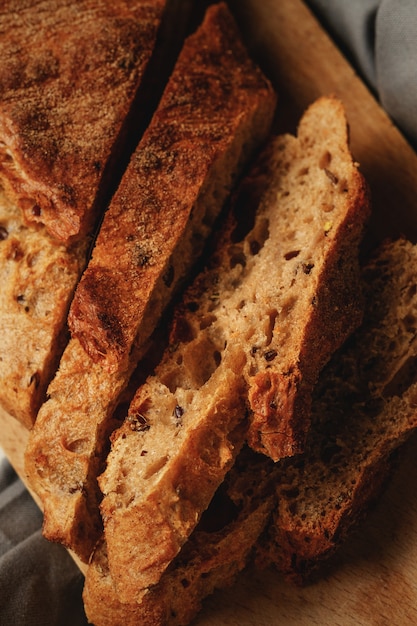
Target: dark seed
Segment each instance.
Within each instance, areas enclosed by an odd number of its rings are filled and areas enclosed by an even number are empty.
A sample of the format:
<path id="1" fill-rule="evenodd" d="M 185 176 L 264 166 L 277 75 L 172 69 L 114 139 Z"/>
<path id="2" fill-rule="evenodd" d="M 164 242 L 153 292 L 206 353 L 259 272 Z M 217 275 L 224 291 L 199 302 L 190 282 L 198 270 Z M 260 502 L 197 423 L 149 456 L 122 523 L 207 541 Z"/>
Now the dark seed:
<path id="1" fill-rule="evenodd" d="M 30 378 L 29 385 L 34 385 L 35 388 L 38 388 L 40 381 L 40 377 L 39 372 L 36 372 L 32 374 Z"/>
<path id="2" fill-rule="evenodd" d="M 310 263 L 304 263 L 302 267 L 303 267 L 303 272 L 308 275 L 309 275 L 314 266 L 314 264 Z"/>
<path id="3" fill-rule="evenodd" d="M 338 183 L 338 179 L 333 172 L 332 172 L 326 168 L 324 168 L 324 171 L 327 176 L 331 182 L 335 185 Z"/>
<path id="4" fill-rule="evenodd" d="M 175 414 L 177 418 L 181 418 L 182 417 L 184 413 L 184 409 L 181 406 L 177 405 L 176 404 L 175 410 Z"/>
<path id="5" fill-rule="evenodd" d="M 273 360 L 274 360 L 277 355 L 277 351 L 275 350 L 268 350 L 264 355 L 265 360 L 269 362 Z"/>
<path id="6" fill-rule="evenodd" d="M 129 423 L 131 430 L 138 432 L 147 431 L 150 427 L 147 418 L 140 413 L 133 415 L 128 415 L 127 419 Z"/>

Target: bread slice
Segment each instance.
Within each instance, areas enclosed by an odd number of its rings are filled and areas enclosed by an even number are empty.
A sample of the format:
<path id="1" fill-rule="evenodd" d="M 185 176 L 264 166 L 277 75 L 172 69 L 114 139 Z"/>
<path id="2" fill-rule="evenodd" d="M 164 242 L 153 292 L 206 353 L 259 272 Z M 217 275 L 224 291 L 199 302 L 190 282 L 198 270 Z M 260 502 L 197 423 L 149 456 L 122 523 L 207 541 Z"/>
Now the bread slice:
<path id="1" fill-rule="evenodd" d="M 234 460 L 247 433 L 247 395 L 252 400 L 260 377 L 292 382 L 293 396 L 287 397 L 288 384 L 279 386 L 282 396 L 271 398 L 269 387 L 263 393 L 282 415 L 280 429 L 286 436 L 276 452 L 281 455 L 297 452 L 307 429 L 306 416 L 292 418 L 290 403 L 299 411 L 298 398 L 306 403 L 320 366 L 358 321 L 358 243 L 368 211 L 365 185 L 347 150 L 345 119 L 340 101 L 324 98 L 312 105 L 301 121 L 298 138 L 286 136 L 275 139 L 245 183 L 234 207 L 241 219 L 233 229 L 228 223 L 211 266 L 197 278 L 176 314 L 169 346 L 155 372 L 136 392 L 124 424 L 113 435 L 106 469 L 99 481 L 103 494 L 102 509 L 110 570 L 122 602 L 154 584 L 184 544 Z M 262 198 L 255 218 L 249 208 L 260 190 Z M 254 220 L 245 237 L 241 230 L 245 219 Z M 331 176 L 323 170 L 331 166 Z"/>
<path id="2" fill-rule="evenodd" d="M 391 469 L 390 459 L 393 453 L 417 427 L 417 345 L 416 341 L 417 305 L 415 270 L 417 247 L 406 240 L 399 240 L 393 243 L 385 243 L 364 269 L 367 299 L 364 324 L 335 356 L 323 372 L 314 396 L 312 426 L 305 455 L 283 463 L 276 476 L 278 504 L 267 540 L 260 551 L 260 560 L 272 563 L 288 577 L 299 582 L 305 581 L 334 551 L 380 491 Z"/>
<path id="3" fill-rule="evenodd" d="M 100 517 L 97 504 L 100 495 L 96 480 L 109 432 L 113 427 L 112 415 L 137 361 L 145 353 L 146 342 L 174 288 L 201 250 L 202 240 L 226 198 L 239 172 L 269 132 L 275 107 L 276 97 L 269 83 L 247 54 L 233 20 L 225 5 L 221 4 L 209 9 L 201 27 L 186 41 L 157 111 L 134 155 L 104 219 L 91 264 L 75 298 L 72 320 L 85 314 L 82 335 L 84 346 L 89 346 L 97 319 L 99 340 L 110 341 L 109 347 L 93 357 L 86 352 L 75 332 L 62 357 L 59 370 L 48 390 L 49 399 L 42 407 L 31 435 L 26 455 L 26 468 L 31 485 L 44 504 L 44 535 L 68 546 L 87 561 L 100 532 Z"/>
<path id="4" fill-rule="evenodd" d="M 0 9 L 0 53 L 2 60 L 0 71 L 0 182 L 1 187 L 0 226 L 2 230 L 0 245 L 0 275 L 3 287 L 0 296 L 0 401 L 3 407 L 28 427 L 32 426 L 67 340 L 66 318 L 75 287 L 86 264 L 94 223 L 104 209 L 131 150 L 149 114 L 148 109 L 157 95 L 166 72 L 159 56 L 169 48 L 173 57 L 191 8 L 191 0 L 184 0 L 179 8 L 177 0 L 135 0 L 129 3 L 98 0 L 85 4 L 68 0 L 23 3 L 11 0 Z M 173 10 L 175 14 L 175 36 L 171 32 Z"/>
<path id="5" fill-rule="evenodd" d="M 44 399 L 47 385 L 54 373 L 67 339 L 67 331 L 64 323 L 69 307 L 69 301 L 85 262 L 87 242 L 80 242 L 68 247 L 53 240 L 43 225 L 28 227 L 22 222 L 20 209 L 6 195 L 0 187 L 0 279 L 2 286 L 0 293 L 0 331 L 2 338 L 0 350 L 0 405 L 29 429 L 32 425 L 38 409 Z"/>
<path id="6" fill-rule="evenodd" d="M 1 175 L 8 184 L 8 191 L 17 202 L 28 223 L 42 223 L 53 236 L 64 242 L 91 231 L 108 195 L 113 170 L 121 156 L 131 129 L 128 114 L 134 102 L 136 92 L 152 54 L 165 10 L 178 9 L 178 3 L 164 0 L 135 0 L 128 5 L 120 0 L 111 3 L 95 0 L 87 5 L 69 0 L 49 0 L 40 4 L 34 0 L 23 4 L 18 0 L 9 0 L 0 10 L 1 39 L 0 164 Z M 140 116 L 142 111 L 135 106 L 134 116 Z M 176 18 L 169 12 L 169 19 Z"/>
<path id="7" fill-rule="evenodd" d="M 203 27 L 192 37 L 184 48 L 161 102 L 118 190 L 105 217 L 95 244 L 91 261 L 76 291 L 69 318 L 71 334 L 78 339 L 94 362 L 102 361 L 103 367 L 125 368 L 133 344 L 142 345 L 151 332 L 175 289 L 186 274 L 192 260 L 198 257 L 224 202 L 248 158 L 264 139 L 271 126 L 276 96 L 264 77 L 247 55 L 232 17 L 223 3 L 208 9 Z"/>
<path id="8" fill-rule="evenodd" d="M 269 484 L 270 468 L 273 462 L 264 457 L 260 459 L 245 449 L 219 489 L 197 528 L 157 585 L 153 586 L 138 604 L 134 599 L 127 603 L 120 602 L 110 575 L 105 544 L 103 540 L 95 551 L 87 571 L 83 597 L 88 619 L 97 626 L 127 626 L 139 624 L 153 626 L 183 626 L 191 622 L 201 607 L 202 601 L 216 589 L 230 585 L 249 560 L 254 546 L 260 534 L 267 524 L 275 502 L 274 493 Z"/>

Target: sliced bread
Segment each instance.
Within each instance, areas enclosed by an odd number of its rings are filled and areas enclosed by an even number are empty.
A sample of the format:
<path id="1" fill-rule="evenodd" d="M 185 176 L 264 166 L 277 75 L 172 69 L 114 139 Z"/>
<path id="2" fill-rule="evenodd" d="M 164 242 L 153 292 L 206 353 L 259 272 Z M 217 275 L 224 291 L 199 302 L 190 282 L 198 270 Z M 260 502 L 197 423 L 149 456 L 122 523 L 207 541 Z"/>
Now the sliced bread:
<path id="1" fill-rule="evenodd" d="M 0 187 L 0 281 L 2 285 L 0 293 L 0 332 L 2 337 L 0 349 L 0 405 L 27 427 L 31 428 L 38 410 L 45 396 L 47 386 L 56 370 L 60 355 L 68 339 L 65 324 L 70 299 L 85 263 L 87 242 L 80 242 L 68 247 L 53 240 L 43 225 L 28 228 L 23 222 L 20 210 Z"/>
<path id="2" fill-rule="evenodd" d="M 252 452 L 244 449 L 219 489 L 189 540 L 158 583 L 138 603 L 135 597 L 129 602 L 122 603 L 118 597 L 110 574 L 105 544 L 103 540 L 96 549 L 87 570 L 83 598 L 88 619 L 97 626 L 183 626 L 191 622 L 201 607 L 202 601 L 216 589 L 225 587 L 233 583 L 237 575 L 246 565 L 259 536 L 267 524 L 275 502 L 274 492 L 269 483 L 271 461 Z"/>
<path id="3" fill-rule="evenodd" d="M 163 49 L 175 54 L 175 39 L 180 38 L 191 7 L 191 0 L 135 0 L 129 3 L 94 0 L 87 3 L 65 0 L 41 2 L 9 0 L 0 7 L 0 57 L 0 187 L 0 277 L 3 286 L 0 297 L 0 401 L 3 407 L 28 427 L 32 426 L 67 340 L 66 318 L 75 287 L 86 264 L 94 223 L 103 211 L 144 122 L 166 72 L 160 59 Z"/>
<path id="4" fill-rule="evenodd" d="M 306 434 L 309 397 L 320 367 L 360 319 L 358 300 L 358 244 L 368 212 L 367 196 L 364 182 L 347 149 L 346 123 L 341 102 L 324 97 L 311 106 L 301 122 L 298 138 L 287 136 L 275 138 L 244 185 L 209 268 L 196 278 L 177 311 L 169 345 L 156 372 L 137 390 L 124 424 L 113 435 L 106 469 L 99 481 L 104 497 L 101 505 L 110 570 L 121 601 L 140 595 L 157 581 L 184 544 L 228 471 L 247 434 L 248 396 L 262 418 L 259 381 L 284 379 L 284 383 L 263 384 L 264 404 L 270 407 L 279 423 L 274 425 L 273 450 L 275 457 L 299 451 Z M 251 444 L 260 421 L 257 413 L 251 427 Z M 300 418 L 297 412 L 301 401 L 307 405 Z M 252 210 L 258 203 L 260 193 L 261 201 L 256 216 Z"/>
<path id="5" fill-rule="evenodd" d="M 225 4 L 210 8 L 200 28 L 186 41 L 157 111 L 129 165 L 105 217 L 91 264 L 76 296 L 72 317 L 74 335 L 63 354 L 57 374 L 48 389 L 48 401 L 42 406 L 31 434 L 26 454 L 26 467 L 30 483 L 44 505 L 44 536 L 69 546 L 83 559 L 88 560 L 100 532 L 99 493 L 96 479 L 108 444 L 108 434 L 114 427 L 112 415 L 138 359 L 144 354 L 149 336 L 178 281 L 201 251 L 200 247 L 215 214 L 219 212 L 237 176 L 269 131 L 275 107 L 276 96 L 267 80 L 250 59 L 240 39 L 238 30 Z M 242 405 L 232 396 L 229 406 Z M 76 328 L 74 320 L 86 322 Z M 94 326 L 98 325 L 96 341 Z"/>
<path id="6" fill-rule="evenodd" d="M 379 493 L 390 471 L 392 454 L 417 427 L 417 288 L 414 265 L 417 260 L 417 247 L 404 239 L 383 245 L 364 269 L 367 303 L 364 324 L 335 356 L 322 373 L 314 395 L 311 429 L 305 454 L 282 463 L 276 474 L 277 506 L 267 539 L 259 550 L 259 561 L 272 563 L 288 577 L 299 582 L 305 581 L 336 548 Z"/>

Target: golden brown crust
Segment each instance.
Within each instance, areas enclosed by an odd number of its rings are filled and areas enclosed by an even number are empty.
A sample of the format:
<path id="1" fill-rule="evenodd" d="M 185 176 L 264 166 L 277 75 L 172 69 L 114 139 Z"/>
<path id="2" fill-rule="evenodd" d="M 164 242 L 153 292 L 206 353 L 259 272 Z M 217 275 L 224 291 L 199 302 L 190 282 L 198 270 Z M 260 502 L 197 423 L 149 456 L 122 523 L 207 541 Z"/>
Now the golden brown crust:
<path id="1" fill-rule="evenodd" d="M 158 318 L 163 304 L 183 276 L 183 267 L 200 253 L 202 244 L 231 187 L 239 172 L 246 152 L 259 144 L 270 126 L 276 98 L 270 85 L 246 52 L 232 17 L 224 5 L 220 4 L 207 12 L 203 28 L 198 30 L 183 49 L 163 97 L 104 219 L 90 263 L 77 289 L 68 320 L 72 334 L 76 336 L 95 362 L 104 356 L 116 363 L 126 356 L 136 338 L 138 326 L 142 335 L 149 331 L 140 327 L 141 320 L 152 305 L 154 317 Z M 247 121 L 253 115 L 257 128 L 247 133 L 243 159 L 233 156 L 233 151 L 238 152 Z M 211 188 L 201 188 L 201 184 L 217 168 L 217 179 L 223 178 L 222 185 L 217 184 L 214 199 L 210 198 Z M 187 234 L 187 223 L 192 212 L 193 232 Z M 218 159 L 229 159 L 222 166 Z"/>
<path id="2" fill-rule="evenodd" d="M 0 173 L 8 182 L 28 221 L 44 223 L 52 235 L 63 241 L 86 232 L 95 223 L 98 194 L 107 176 L 106 166 L 154 46 L 165 0 L 138 0 L 127 7 L 125 2 L 106 2 L 99 0 L 82 4 L 65 0 L 43 2 L 8 0 L 2 7 L 0 14 L 1 31 L 0 54 L 2 61 L 0 71 Z"/>

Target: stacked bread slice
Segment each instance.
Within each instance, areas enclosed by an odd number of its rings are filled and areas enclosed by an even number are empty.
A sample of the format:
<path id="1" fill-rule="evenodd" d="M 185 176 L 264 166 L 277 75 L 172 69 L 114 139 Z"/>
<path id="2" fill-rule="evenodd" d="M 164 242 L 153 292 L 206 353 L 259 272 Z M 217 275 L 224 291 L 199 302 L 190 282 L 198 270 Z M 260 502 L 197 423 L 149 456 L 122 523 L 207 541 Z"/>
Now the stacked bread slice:
<path id="1" fill-rule="evenodd" d="M 108 442 L 108 435 L 115 426 L 113 416 L 135 367 L 147 349 L 149 339 L 171 297 L 201 253 L 204 241 L 242 169 L 269 132 L 275 108 L 276 97 L 269 83 L 246 52 L 233 19 L 223 3 L 210 9 L 200 27 L 185 42 L 156 111 L 131 160 L 103 219 L 90 262 L 77 288 L 71 308 L 70 324 L 73 334 L 62 356 L 57 374 L 48 389 L 48 399 L 41 407 L 31 434 L 26 456 L 29 479 L 44 508 L 44 535 L 71 548 L 87 562 L 101 530 L 98 503 L 100 496 L 96 480 Z"/>
<path id="2" fill-rule="evenodd" d="M 312 425 L 305 453 L 298 458 L 281 464 L 276 470 L 277 505 L 273 523 L 259 553 L 259 560 L 272 563 L 290 579 L 302 582 L 308 579 L 341 543 L 353 525 L 361 518 L 380 491 L 390 473 L 394 453 L 417 428 L 417 354 L 416 350 L 417 292 L 413 271 L 417 256 L 417 247 L 407 240 L 384 243 L 367 263 L 363 272 L 366 300 L 364 322 L 323 371 L 315 391 L 312 409 Z"/>

